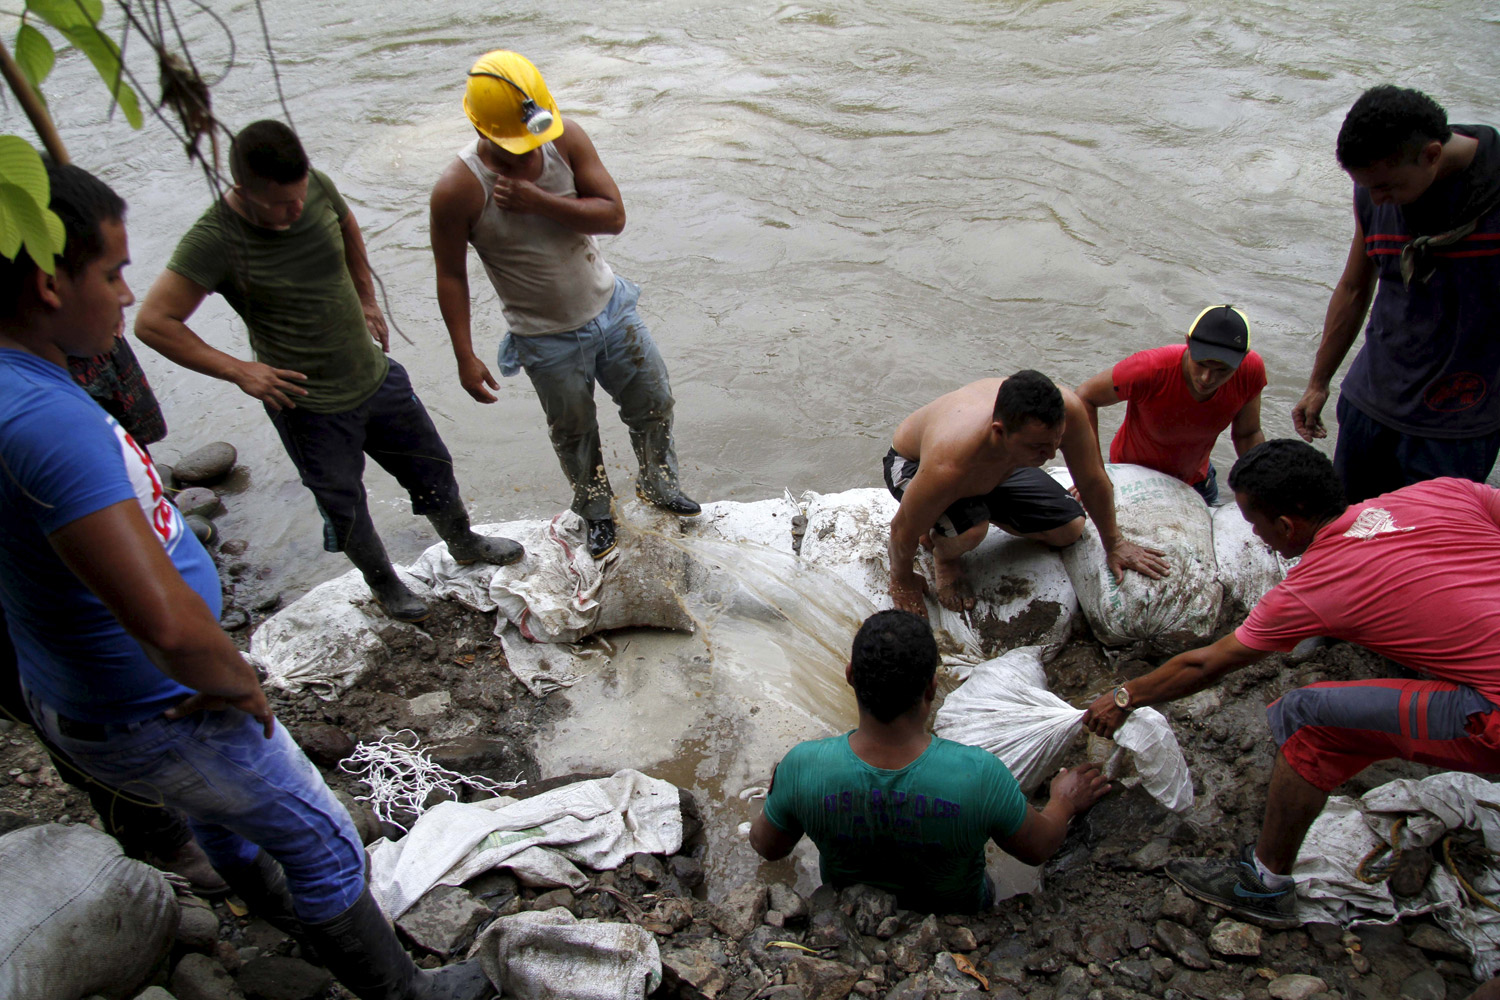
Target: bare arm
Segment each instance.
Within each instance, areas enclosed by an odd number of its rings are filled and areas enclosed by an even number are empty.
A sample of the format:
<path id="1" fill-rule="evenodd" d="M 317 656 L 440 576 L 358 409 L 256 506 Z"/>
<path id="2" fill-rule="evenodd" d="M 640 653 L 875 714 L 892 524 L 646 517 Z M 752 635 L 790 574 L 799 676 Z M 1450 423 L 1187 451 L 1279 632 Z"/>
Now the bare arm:
<path id="1" fill-rule="evenodd" d="M 1149 673 L 1128 681 L 1124 686 L 1129 694 L 1132 708 L 1155 705 L 1176 700 L 1211 686 L 1227 673 L 1264 658 L 1267 653 L 1245 646 L 1231 632 L 1211 645 L 1183 652 Z M 1127 712 L 1116 705 L 1111 692 L 1100 696 L 1089 708 L 1084 718 L 1084 726 L 1098 735 L 1108 737 L 1126 720 Z"/>
<path id="2" fill-rule="evenodd" d="M 353 213 L 350 209 L 339 223 L 343 238 L 346 264 L 360 300 L 370 334 L 385 352 L 389 350 L 389 334 L 386 321 L 378 305 L 375 286 L 362 233 Z"/>
<path id="3" fill-rule="evenodd" d="M 1242 456 L 1247 452 L 1266 440 L 1261 425 L 1261 396 L 1258 394 L 1244 405 L 1236 415 L 1231 426 L 1231 436 L 1237 457 Z"/>
<path id="4" fill-rule="evenodd" d="M 626 218 L 623 200 L 615 182 L 602 163 L 594 146 L 581 126 L 569 119 L 564 119 L 565 130 L 554 144 L 573 170 L 576 197 L 565 197 L 546 192 L 531 182 L 499 176 L 492 192 L 496 205 L 504 210 L 539 215 L 571 230 L 588 235 L 617 234 L 623 230 Z"/>
<path id="5" fill-rule="evenodd" d="M 243 391 L 276 409 L 295 408 L 295 396 L 308 394 L 297 382 L 305 381 L 305 375 L 294 371 L 277 369 L 260 363 L 238 359 L 207 344 L 187 325 L 187 321 L 206 297 L 208 290 L 172 270 L 165 270 L 150 289 L 136 319 L 135 334 L 142 342 L 174 362 L 197 372 L 234 383 Z"/>
<path id="6" fill-rule="evenodd" d="M 130 498 L 69 523 L 49 536 L 49 541 L 72 572 L 98 596 L 163 673 L 205 697 L 188 699 L 173 711 L 179 714 L 225 702 L 261 720 L 269 739 L 273 717 L 253 668 L 243 659 L 202 600 L 181 577 L 146 520 L 137 501 Z"/>
<path id="7" fill-rule="evenodd" d="M 1028 807 L 1028 814 L 1014 834 L 1004 838 L 995 838 L 997 844 L 1009 854 L 1028 865 L 1041 865 L 1052 857 L 1063 843 L 1071 817 L 1089 808 L 1112 788 L 1094 764 L 1071 769 L 1064 769 L 1051 782 L 1049 802 L 1045 808 Z"/>
<path id="8" fill-rule="evenodd" d="M 1359 332 L 1375 290 L 1377 274 L 1375 266 L 1365 252 L 1362 226 L 1356 217 L 1355 231 L 1344 270 L 1335 288 L 1326 313 L 1323 332 L 1305 394 L 1293 408 L 1293 424 L 1299 435 L 1307 441 L 1326 436 L 1327 432 L 1321 418 L 1321 412 L 1329 394 L 1331 381 Z"/>
<path id="9" fill-rule="evenodd" d="M 1069 390 L 1064 389 L 1065 421 L 1061 450 L 1082 504 L 1098 531 L 1105 549 L 1108 562 L 1117 582 L 1123 580 L 1124 569 L 1132 569 L 1155 580 L 1170 573 L 1170 567 L 1161 551 L 1139 545 L 1124 538 L 1118 527 L 1114 502 L 1114 489 L 1105 469 L 1097 438 L 1080 398 Z"/>
<path id="10" fill-rule="evenodd" d="M 473 348 L 471 328 L 471 304 L 467 270 L 468 233 L 483 209 L 486 194 L 473 174 L 461 160 L 455 159 L 441 176 L 430 197 L 429 220 L 430 241 L 436 267 L 436 296 L 456 360 L 461 384 L 473 399 L 482 403 L 493 403 L 497 399 L 490 390 L 498 388 L 498 383 Z"/>
<path id="11" fill-rule="evenodd" d="M 890 561 L 890 591 L 896 607 L 926 617 L 924 597 L 925 583 L 914 571 L 913 564 L 921 537 L 930 532 L 945 509 L 959 497 L 958 483 L 963 471 L 938 457 L 919 464 L 917 473 L 905 489 L 897 512 L 892 520 L 888 550 Z"/>
<path id="12" fill-rule="evenodd" d="M 762 812 L 752 823 L 749 839 L 752 847 L 763 859 L 770 861 L 779 860 L 789 855 L 801 838 L 801 832 L 793 834 L 782 830 L 770 822 Z"/>
<path id="13" fill-rule="evenodd" d="M 1122 402 L 1113 384 L 1113 369 L 1097 374 L 1078 386 L 1074 392 L 1083 406 L 1096 440 L 1099 440 L 1098 419 L 1098 409 Z"/>

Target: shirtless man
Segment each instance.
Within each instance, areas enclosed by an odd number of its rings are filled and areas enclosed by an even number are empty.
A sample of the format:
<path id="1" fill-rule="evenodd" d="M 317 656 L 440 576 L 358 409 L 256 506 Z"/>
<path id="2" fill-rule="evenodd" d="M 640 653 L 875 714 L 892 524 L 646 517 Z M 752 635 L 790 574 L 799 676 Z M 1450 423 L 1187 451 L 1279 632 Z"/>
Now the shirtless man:
<path id="1" fill-rule="evenodd" d="M 910 415 L 898 428 L 884 463 L 886 484 L 901 505 L 892 521 L 889 545 L 892 599 L 897 608 L 925 615 L 926 582 L 912 568 L 919 543 L 934 550 L 938 602 L 953 611 L 974 606 L 967 589 L 960 556 L 981 544 L 991 522 L 1007 532 L 1061 548 L 1073 543 L 1083 534 L 1085 510 L 1096 524 L 1117 582 L 1129 568 L 1157 580 L 1170 572 L 1164 553 L 1125 540 L 1116 523 L 1113 493 L 1084 404 L 1071 390 L 1059 389 L 1048 377 L 1030 369 L 1003 379 L 982 379 L 941 397 Z M 1040 467 L 1060 450 L 1073 477 L 1082 505 Z"/>

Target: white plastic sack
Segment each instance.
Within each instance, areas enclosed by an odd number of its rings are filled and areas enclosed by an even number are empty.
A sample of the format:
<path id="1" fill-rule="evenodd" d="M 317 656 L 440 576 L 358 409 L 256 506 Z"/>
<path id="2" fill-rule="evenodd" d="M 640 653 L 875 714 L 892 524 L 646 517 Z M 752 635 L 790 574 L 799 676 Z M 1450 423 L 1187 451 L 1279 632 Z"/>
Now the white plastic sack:
<path id="1" fill-rule="evenodd" d="M 1157 581 L 1127 569 L 1122 583 L 1115 583 L 1096 525 L 1089 519 L 1082 538 L 1062 551 L 1062 559 L 1082 610 L 1100 643 L 1116 647 L 1180 633 L 1206 640 L 1212 633 L 1221 610 L 1222 594 L 1214 551 L 1212 524 L 1208 507 L 1194 490 L 1174 477 L 1139 466 L 1110 464 L 1106 469 L 1114 486 L 1117 525 L 1129 541 L 1165 552 L 1171 575 Z M 1072 481 L 1066 469 L 1048 469 L 1049 473 L 1068 486 Z"/>
<path id="2" fill-rule="evenodd" d="M 369 846 L 372 892 L 389 919 L 397 919 L 435 885 L 459 885 L 482 872 L 501 867 L 512 869 L 526 884 L 580 887 L 588 880 L 573 862 L 598 870 L 613 869 L 634 853 L 670 854 L 681 848 L 682 822 L 678 790 L 672 784 L 631 770 L 622 770 L 607 778 L 575 783 L 521 800 L 503 796 L 477 803 L 440 802 L 421 816 L 405 837 L 395 841 L 382 839 Z"/>
<path id="3" fill-rule="evenodd" d="M 498 918 L 480 937 L 474 948 L 482 968 L 504 997 L 522 1000 L 548 1000 L 565 994 L 571 1000 L 643 1000 L 661 984 L 660 952 L 653 934 L 633 924 L 577 920 L 564 907 L 528 912 Z"/>
<path id="4" fill-rule="evenodd" d="M 1236 504 L 1232 502 L 1213 510 L 1212 517 L 1214 554 L 1225 603 L 1241 613 L 1247 613 L 1268 591 L 1282 580 L 1296 561 L 1283 559 L 1253 534 L 1252 526 L 1244 518 Z"/>
<path id="5" fill-rule="evenodd" d="M 1048 547 L 992 529 L 982 544 L 964 558 L 976 607 L 965 616 L 943 609 L 931 595 L 926 602 L 929 614 L 947 661 L 951 653 L 973 662 L 983 658 L 975 625 L 996 639 L 1000 649 L 1035 643 L 1058 648 L 1069 634 L 1078 604 L 1059 556 Z M 856 489 L 832 495 L 809 494 L 808 522 L 801 550 L 802 558 L 839 576 L 881 610 L 892 606 L 889 590 L 889 527 L 899 502 L 885 489 Z M 932 580 L 931 556 L 919 551 L 925 575 Z"/>
<path id="6" fill-rule="evenodd" d="M 967 680 L 949 696 L 936 716 L 935 731 L 943 738 L 989 750 L 1006 764 L 1028 795 L 1057 772 L 1059 764 L 1082 729 L 1083 710 L 1071 706 L 1047 689 L 1040 646 L 1019 648 L 976 666 Z M 1115 741 L 1132 753 L 1143 787 L 1166 808 L 1181 812 L 1191 808 L 1194 800 L 1190 772 L 1166 718 L 1149 707 L 1134 710 L 1115 735 Z"/>
<path id="7" fill-rule="evenodd" d="M 1356 878 L 1355 871 L 1367 854 L 1388 842 L 1395 819 L 1407 819 L 1401 838 L 1403 849 L 1423 849 L 1440 841 L 1450 830 L 1467 829 L 1480 831 L 1487 850 L 1500 853 L 1500 785 L 1465 772 L 1442 772 L 1423 779 L 1398 779 L 1370 790 L 1361 798 L 1331 797 L 1305 839 L 1292 873 L 1297 882 L 1297 914 L 1302 921 L 1348 924 L 1354 922 L 1391 923 L 1403 917 L 1430 914 L 1444 930 L 1471 948 L 1473 976 L 1482 982 L 1500 973 L 1500 914 L 1471 902 L 1461 886 L 1442 864 L 1435 865 L 1424 890 L 1415 898 L 1397 898 L 1385 883 L 1367 884 Z M 1479 892 L 1492 899 L 1500 897 L 1500 870 L 1466 870 L 1462 872 Z"/>
<path id="8" fill-rule="evenodd" d="M 172 946 L 180 915 L 173 888 L 159 871 L 125 856 L 117 840 L 87 826 L 50 824 L 25 828 L 0 837 L 0 872 L 4 872 L 5 904 L 0 909 L 0 997 L 28 1000 L 76 1000 L 96 994 L 112 999 L 134 997 Z"/>

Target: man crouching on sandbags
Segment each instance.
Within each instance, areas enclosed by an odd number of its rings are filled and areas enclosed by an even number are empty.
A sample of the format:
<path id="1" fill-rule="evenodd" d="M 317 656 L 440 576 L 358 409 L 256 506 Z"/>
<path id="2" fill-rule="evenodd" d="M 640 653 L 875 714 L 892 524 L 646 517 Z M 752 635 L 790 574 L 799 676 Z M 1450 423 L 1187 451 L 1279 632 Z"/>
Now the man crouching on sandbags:
<path id="1" fill-rule="evenodd" d="M 891 596 L 896 607 L 925 617 L 926 582 L 912 568 L 919 543 L 934 550 L 937 598 L 942 607 L 957 611 L 973 607 L 960 557 L 981 544 L 992 522 L 1004 531 L 1060 548 L 1072 544 L 1083 534 L 1085 510 L 1095 523 L 1117 582 L 1129 568 L 1156 580 L 1170 572 L 1164 553 L 1126 540 L 1116 522 L 1113 487 L 1105 471 L 1096 437 L 1084 405 L 1071 390 L 1061 390 L 1041 372 L 1024 370 L 1004 379 L 983 379 L 940 397 L 909 416 L 898 428 L 884 462 L 885 483 L 901 505 L 892 521 L 889 546 Z M 1073 477 L 1082 505 L 1058 482 L 1039 468 L 1060 450 Z"/>
<path id="2" fill-rule="evenodd" d="M 1133 708 L 1174 700 L 1204 689 L 1229 672 L 1318 634 L 1354 642 L 1428 676 L 1418 680 L 1387 679 L 1318 683 L 1286 693 L 1268 708 L 1269 725 L 1278 745 L 1259 841 L 1239 858 L 1174 860 L 1166 873 L 1189 893 L 1244 918 L 1278 929 L 1297 925 L 1292 870 L 1299 848 L 1332 790 L 1376 761 L 1398 758 L 1469 772 L 1500 772 L 1500 581 L 1500 491 L 1466 480 L 1444 478 L 1418 483 L 1349 507 L 1331 461 L 1308 444 L 1285 439 L 1262 443 L 1238 460 L 1228 476 L 1237 504 L 1258 537 L 1282 556 L 1302 560 L 1262 598 L 1241 627 L 1209 646 L 1185 652 L 1095 701 L 1084 718 L 1089 730 L 1104 737 L 1113 733 Z"/>
<path id="3" fill-rule="evenodd" d="M 122 200 L 102 182 L 75 166 L 49 166 L 51 207 L 65 225 L 66 247 L 49 275 L 26 254 L 0 261 L 0 505 L 0 601 L 17 653 L 20 678 L 37 730 L 91 776 L 140 798 L 181 809 L 216 870 L 258 914 L 297 934 L 360 1000 L 478 1000 L 494 992 L 475 961 L 427 973 L 416 968 L 365 885 L 365 852 L 348 814 L 283 727 L 277 726 L 254 670 L 218 625 L 221 591 L 215 564 L 168 499 L 145 451 L 70 378 L 67 357 L 92 357 L 109 349 L 134 298 L 121 272 L 129 261 Z"/>
<path id="4" fill-rule="evenodd" d="M 1061 847 L 1071 817 L 1089 808 L 1111 788 L 1093 764 L 1064 771 L 1052 780 L 1050 801 L 1044 810 L 1031 807 L 1008 767 L 988 751 L 942 739 L 929 732 L 928 721 L 936 694 L 937 645 L 927 620 L 906 612 L 887 609 L 868 618 L 856 634 L 845 678 L 854 690 L 859 710 L 859 728 L 840 736 L 797 744 L 776 767 L 764 809 L 751 826 L 750 845 L 764 858 L 775 861 L 788 855 L 805 833 L 819 849 L 822 881 L 836 887 L 861 883 L 894 893 L 901 908 L 932 912 L 970 913 L 990 907 L 995 893 L 984 872 L 985 846 L 990 839 L 1025 864 L 1041 865 Z"/>

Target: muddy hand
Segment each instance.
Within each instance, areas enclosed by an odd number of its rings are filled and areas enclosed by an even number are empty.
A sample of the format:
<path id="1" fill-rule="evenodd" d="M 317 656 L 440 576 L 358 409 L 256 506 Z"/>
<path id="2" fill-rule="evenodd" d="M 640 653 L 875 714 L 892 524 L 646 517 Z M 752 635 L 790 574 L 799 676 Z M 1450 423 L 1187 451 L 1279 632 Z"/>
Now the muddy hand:
<path id="1" fill-rule="evenodd" d="M 1065 800 L 1071 805 L 1075 814 L 1088 809 L 1111 790 L 1111 786 L 1096 764 L 1089 764 L 1069 769 L 1063 768 L 1053 780 L 1050 787 L 1051 798 Z"/>
<path id="2" fill-rule="evenodd" d="M 1107 562 L 1117 584 L 1123 582 L 1125 569 L 1133 570 L 1151 579 L 1162 579 L 1170 574 L 1170 565 L 1162 551 L 1136 544 L 1127 540 L 1122 540 L 1107 553 Z"/>
<path id="3" fill-rule="evenodd" d="M 891 585 L 891 594 L 893 602 L 896 609 L 912 613 L 924 618 L 928 617 L 924 596 L 927 590 L 927 585 L 925 580 L 918 577 L 914 587 Z"/>

